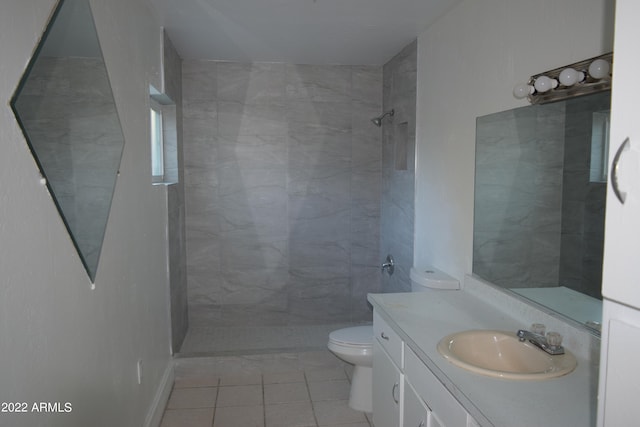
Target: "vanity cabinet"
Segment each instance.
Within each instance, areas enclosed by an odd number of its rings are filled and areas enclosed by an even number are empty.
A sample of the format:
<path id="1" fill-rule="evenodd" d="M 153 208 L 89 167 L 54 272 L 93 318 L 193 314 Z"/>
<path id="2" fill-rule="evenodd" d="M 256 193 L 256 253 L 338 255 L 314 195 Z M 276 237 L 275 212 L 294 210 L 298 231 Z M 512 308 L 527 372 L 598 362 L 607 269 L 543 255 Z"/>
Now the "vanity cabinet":
<path id="1" fill-rule="evenodd" d="M 373 422 L 375 426 L 400 427 L 401 418 L 400 417 L 400 409 L 402 401 L 403 383 L 403 375 L 399 368 L 395 365 L 378 340 L 375 339 L 373 349 L 374 353 L 373 370 Z"/>
<path id="2" fill-rule="evenodd" d="M 454 397 L 419 358 L 415 353 L 385 321 L 378 313 L 374 311 L 373 376 L 373 424 L 377 427 L 471 427 L 477 426 L 474 420 Z"/>
<path id="3" fill-rule="evenodd" d="M 638 284 L 640 249 L 640 121 L 638 117 L 638 100 L 640 96 L 640 86 L 637 82 L 637 72 L 640 67 L 640 55 L 637 48 L 640 3 L 636 0 L 616 0 L 614 59 L 609 160 L 611 170 L 618 174 L 618 189 L 626 195 L 623 203 L 615 194 L 612 178 L 608 184 L 605 229 L 605 242 L 603 264 L 603 314 L 598 407 L 598 427 L 638 425 L 640 418 L 640 409 L 637 403 L 640 380 L 640 371 L 637 366 L 640 359 L 640 288 Z M 622 144 L 628 137 L 628 144 Z"/>
<path id="4" fill-rule="evenodd" d="M 435 417 L 433 417 L 430 409 L 423 400 L 419 397 L 418 393 L 408 381 L 405 381 L 404 388 L 403 415 L 403 427 L 440 427 L 442 426 Z"/>
<path id="5" fill-rule="evenodd" d="M 373 329 L 374 333 L 373 350 L 373 421 L 376 426 L 401 427 L 401 409 L 403 400 L 404 378 L 402 370 L 404 343 L 397 334 L 378 314 L 374 312 L 374 324 Z"/>

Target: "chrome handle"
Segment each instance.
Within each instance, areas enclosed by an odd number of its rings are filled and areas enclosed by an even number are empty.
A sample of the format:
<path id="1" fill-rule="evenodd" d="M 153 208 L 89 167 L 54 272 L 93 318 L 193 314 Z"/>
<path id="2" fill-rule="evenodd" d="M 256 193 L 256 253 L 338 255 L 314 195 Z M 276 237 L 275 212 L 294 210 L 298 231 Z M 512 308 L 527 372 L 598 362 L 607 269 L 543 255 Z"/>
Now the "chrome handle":
<path id="1" fill-rule="evenodd" d="M 388 341 L 389 339 L 389 337 L 383 332 L 381 332 L 380 335 L 381 338 Z"/>
<path id="2" fill-rule="evenodd" d="M 398 404 L 399 402 L 399 398 L 396 398 L 396 392 L 399 386 L 399 383 L 396 382 L 393 387 L 392 390 L 392 397 L 395 403 Z"/>
<path id="3" fill-rule="evenodd" d="M 624 150 L 630 146 L 630 141 L 628 137 L 627 137 L 620 146 L 616 152 L 615 156 L 612 162 L 611 173 L 610 175 L 612 188 L 616 196 L 621 203 L 624 204 L 626 200 L 626 192 L 620 190 L 618 180 L 618 172 L 619 162 L 622 154 Z"/>
<path id="4" fill-rule="evenodd" d="M 387 271 L 389 275 L 393 275 L 395 268 L 395 264 L 392 255 L 387 255 L 386 260 L 387 261 L 383 263 L 381 267 L 381 271 L 384 272 L 385 270 Z"/>
<path id="5" fill-rule="evenodd" d="M 418 426 L 419 427 L 425 427 L 425 422 L 423 419 Z"/>

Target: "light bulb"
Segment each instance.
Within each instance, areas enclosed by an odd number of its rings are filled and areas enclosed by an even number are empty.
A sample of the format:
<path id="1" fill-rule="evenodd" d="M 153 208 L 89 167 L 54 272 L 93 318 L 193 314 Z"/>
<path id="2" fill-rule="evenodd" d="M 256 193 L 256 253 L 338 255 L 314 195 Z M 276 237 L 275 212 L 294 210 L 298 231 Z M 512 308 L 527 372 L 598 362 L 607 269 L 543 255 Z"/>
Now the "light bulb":
<path id="1" fill-rule="evenodd" d="M 610 66 L 609 62 L 605 60 L 601 59 L 595 59 L 589 66 L 588 72 L 590 76 L 596 79 L 601 79 L 605 78 L 609 76 Z"/>
<path id="2" fill-rule="evenodd" d="M 577 71 L 572 68 L 566 68 L 560 73 L 559 78 L 560 83 L 565 86 L 571 86 L 583 80 L 584 78 L 584 73 Z"/>
<path id="3" fill-rule="evenodd" d="M 558 86 L 558 82 L 554 79 L 552 79 L 547 76 L 542 75 L 535 80 L 534 87 L 538 92 L 543 93 L 548 91 Z"/>
<path id="4" fill-rule="evenodd" d="M 523 83 L 519 83 L 521 84 L 518 84 L 514 87 L 513 92 L 514 97 L 518 99 L 522 99 L 533 93 L 534 89 L 532 86 Z"/>

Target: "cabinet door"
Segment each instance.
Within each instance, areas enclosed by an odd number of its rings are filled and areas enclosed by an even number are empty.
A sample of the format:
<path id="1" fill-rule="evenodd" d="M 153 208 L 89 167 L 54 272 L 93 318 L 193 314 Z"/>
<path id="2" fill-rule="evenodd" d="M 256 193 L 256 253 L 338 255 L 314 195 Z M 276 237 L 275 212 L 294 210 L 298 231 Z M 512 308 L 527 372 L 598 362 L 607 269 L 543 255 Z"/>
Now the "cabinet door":
<path id="1" fill-rule="evenodd" d="M 638 405 L 638 396 L 640 396 L 640 371 L 637 364 L 640 359 L 640 311 L 610 301 L 604 300 L 602 340 L 601 345 L 601 363 L 599 391 L 598 425 L 608 427 L 639 425 L 640 415 L 640 409 Z"/>
<path id="2" fill-rule="evenodd" d="M 405 379 L 404 390 L 403 413 L 403 427 L 440 427 L 440 425 L 432 416 L 431 410 L 428 407 L 418 395 L 407 379 Z"/>
<path id="3" fill-rule="evenodd" d="M 373 422 L 375 426 L 384 427 L 399 427 L 401 422 L 400 415 L 400 410 L 402 402 L 403 384 L 403 375 L 379 343 L 375 338 L 373 348 Z"/>
<path id="4" fill-rule="evenodd" d="M 638 23 L 640 19 L 640 2 L 636 0 L 616 0 L 616 11 L 613 79 L 609 159 L 610 171 L 616 170 L 613 162 L 623 142 L 628 138 L 628 146 L 620 151 L 617 173 L 619 190 L 627 194 L 624 203 L 617 199 L 613 186 L 613 179 L 608 179 L 603 272 L 603 297 L 640 309 L 640 287 L 638 279 L 640 275 L 640 263 L 638 259 L 640 252 L 640 111 L 638 107 L 640 103 L 640 86 L 637 82 L 637 74 L 640 67 L 640 52 L 638 48 Z"/>

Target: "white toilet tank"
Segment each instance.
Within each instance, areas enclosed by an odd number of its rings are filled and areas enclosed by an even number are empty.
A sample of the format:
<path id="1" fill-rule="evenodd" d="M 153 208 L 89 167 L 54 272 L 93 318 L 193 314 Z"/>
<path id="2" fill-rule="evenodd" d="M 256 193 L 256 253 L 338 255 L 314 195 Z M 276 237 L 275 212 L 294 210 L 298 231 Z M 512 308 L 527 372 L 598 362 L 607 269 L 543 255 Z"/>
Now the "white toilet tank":
<path id="1" fill-rule="evenodd" d="M 410 269 L 411 289 L 412 292 L 419 292 L 426 291 L 430 289 L 451 290 L 460 289 L 460 282 L 442 271 L 432 267 L 425 267 L 419 268 L 413 267 Z"/>

